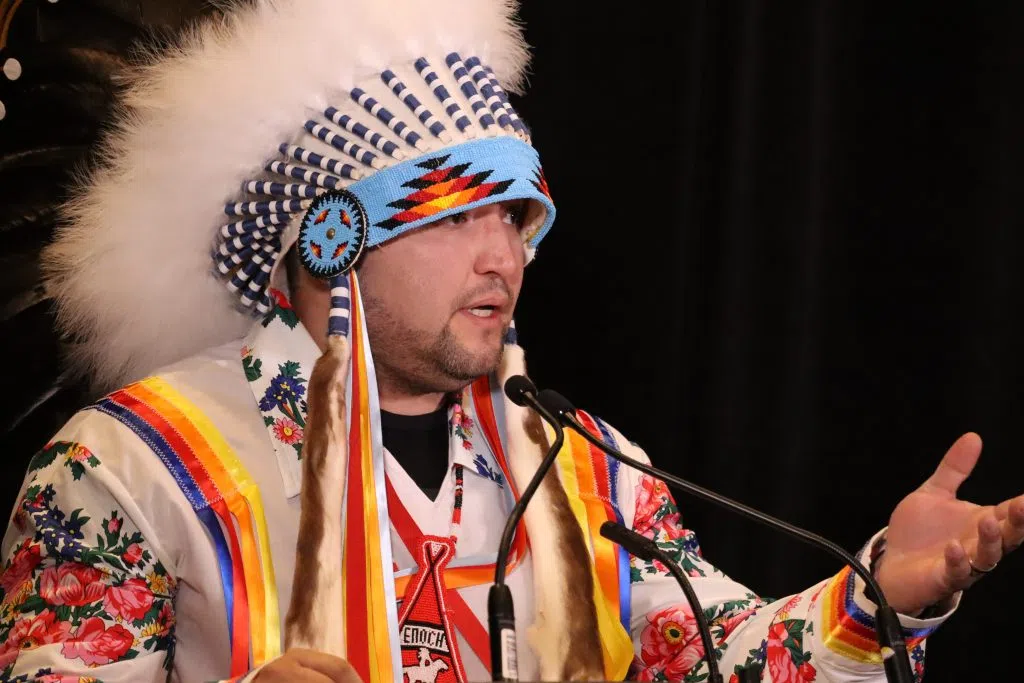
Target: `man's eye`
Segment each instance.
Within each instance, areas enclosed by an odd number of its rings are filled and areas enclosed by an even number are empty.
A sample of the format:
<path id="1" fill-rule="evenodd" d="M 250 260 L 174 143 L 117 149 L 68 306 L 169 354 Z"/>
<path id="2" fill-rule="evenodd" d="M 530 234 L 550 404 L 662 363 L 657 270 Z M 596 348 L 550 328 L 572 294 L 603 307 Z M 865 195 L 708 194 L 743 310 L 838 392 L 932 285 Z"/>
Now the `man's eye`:
<path id="1" fill-rule="evenodd" d="M 506 224 L 514 225 L 520 228 L 522 228 L 524 224 L 526 215 L 525 206 L 519 205 L 513 205 L 505 208 L 503 219 Z"/>
<path id="2" fill-rule="evenodd" d="M 441 220 L 441 222 L 449 222 L 453 224 L 461 224 L 467 222 L 468 219 L 466 214 L 462 212 L 452 214 Z"/>

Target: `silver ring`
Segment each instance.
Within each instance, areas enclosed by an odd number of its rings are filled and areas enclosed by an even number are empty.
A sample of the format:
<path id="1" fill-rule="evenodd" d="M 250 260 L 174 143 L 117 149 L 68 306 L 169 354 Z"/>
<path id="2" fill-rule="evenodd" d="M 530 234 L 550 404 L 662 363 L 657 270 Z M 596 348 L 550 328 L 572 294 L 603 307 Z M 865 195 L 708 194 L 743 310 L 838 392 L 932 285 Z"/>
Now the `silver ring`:
<path id="1" fill-rule="evenodd" d="M 968 556 L 968 561 L 970 568 L 970 576 L 975 577 L 981 576 L 989 573 L 993 570 L 998 566 L 998 561 L 990 567 L 986 569 L 982 569 L 975 566 L 972 559 Z"/>

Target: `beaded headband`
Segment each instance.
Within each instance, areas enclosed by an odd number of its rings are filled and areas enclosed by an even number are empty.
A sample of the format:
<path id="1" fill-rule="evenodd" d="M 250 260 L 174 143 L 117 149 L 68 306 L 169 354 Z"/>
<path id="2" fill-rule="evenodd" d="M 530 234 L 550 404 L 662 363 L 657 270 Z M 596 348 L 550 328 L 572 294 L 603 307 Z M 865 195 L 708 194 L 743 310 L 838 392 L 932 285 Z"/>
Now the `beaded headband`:
<path id="1" fill-rule="evenodd" d="M 221 227 L 213 255 L 217 270 L 245 309 L 265 314 L 273 304 L 268 290 L 275 265 L 290 245 L 285 234 L 299 221 L 297 245 L 301 262 L 312 275 L 331 281 L 330 335 L 348 334 L 348 272 L 366 248 L 377 246 L 402 234 L 454 214 L 495 202 L 528 199 L 541 209 L 528 212 L 523 238 L 527 247 L 535 249 L 554 221 L 555 211 L 529 132 L 491 70 L 475 57 L 464 59 L 454 51 L 443 59 L 446 68 L 435 70 L 426 57 L 381 71 L 305 121 L 295 140 L 280 143 L 279 156 L 265 164 L 265 178 L 245 180 L 241 188 L 247 199 L 226 203 L 224 213 L 235 219 Z M 435 103 L 437 113 L 423 102 Z"/>

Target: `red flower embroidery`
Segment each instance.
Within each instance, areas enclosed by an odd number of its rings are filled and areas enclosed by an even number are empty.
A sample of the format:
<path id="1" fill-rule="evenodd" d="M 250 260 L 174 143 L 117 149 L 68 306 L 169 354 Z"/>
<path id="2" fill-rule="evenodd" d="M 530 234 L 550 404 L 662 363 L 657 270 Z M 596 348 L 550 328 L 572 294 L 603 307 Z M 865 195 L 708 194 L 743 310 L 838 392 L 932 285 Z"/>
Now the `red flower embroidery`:
<path id="1" fill-rule="evenodd" d="M 155 635 L 166 635 L 172 629 L 176 622 L 173 610 L 169 601 L 165 600 L 157 617 L 157 622 L 160 627 L 160 631 Z"/>
<path id="2" fill-rule="evenodd" d="M 54 605 L 82 606 L 95 602 L 102 597 L 106 587 L 103 581 L 105 575 L 100 570 L 77 563 L 66 563 L 56 567 L 46 568 L 40 579 L 39 595 L 48 603 Z"/>
<path id="3" fill-rule="evenodd" d="M 122 557 L 128 565 L 133 565 L 139 562 L 142 557 L 143 551 L 139 544 L 135 543 L 131 543 L 126 549 Z"/>
<path id="4" fill-rule="evenodd" d="M 801 680 L 799 672 L 792 660 L 792 656 L 783 643 L 789 636 L 786 624 L 781 621 L 776 621 L 770 625 L 767 641 L 767 665 L 773 682 L 780 683 L 797 683 Z"/>
<path id="5" fill-rule="evenodd" d="M 108 589 L 103 598 L 104 607 L 111 616 L 128 621 L 134 621 L 143 618 L 153 604 L 154 597 L 145 580 L 138 578 L 131 578 L 122 585 Z"/>
<path id="6" fill-rule="evenodd" d="M 32 542 L 31 539 L 26 539 L 14 554 L 10 564 L 0 576 L 0 586 L 5 594 L 9 594 L 31 576 L 34 571 L 41 561 L 40 547 Z"/>
<path id="7" fill-rule="evenodd" d="M 646 666 L 659 668 L 671 680 L 681 680 L 703 658 L 703 648 L 699 638 L 696 622 L 692 614 L 679 607 L 671 607 L 648 617 L 649 624 L 641 634 L 641 659 Z"/>
<path id="8" fill-rule="evenodd" d="M 273 430 L 277 439 L 286 444 L 292 444 L 297 443 L 303 439 L 303 431 L 301 427 L 291 419 L 285 418 L 277 418 L 273 425 Z"/>
<path id="9" fill-rule="evenodd" d="M 284 293 L 279 290 L 270 287 L 269 293 L 274 300 L 277 306 L 286 309 L 292 309 L 292 306 Z"/>
<path id="10" fill-rule="evenodd" d="M 67 637 L 70 628 L 70 624 L 58 621 L 55 613 L 49 610 L 45 610 L 32 619 L 23 619 L 16 622 L 7 639 L 0 647 L 0 671 L 5 668 L 17 659 L 19 650 L 29 650 L 48 644 L 63 642 Z"/>
<path id="11" fill-rule="evenodd" d="M 774 682 L 779 683 L 807 683 L 815 680 L 816 671 L 810 663 L 805 661 L 799 667 L 794 663 L 793 654 L 784 642 L 791 636 L 786 621 L 775 621 L 770 627 L 767 641 L 766 656 L 768 670 Z"/>
<path id="12" fill-rule="evenodd" d="M 76 632 L 65 643 L 61 651 L 63 656 L 69 659 L 80 659 L 88 666 L 106 664 L 118 660 L 127 653 L 134 641 L 133 634 L 117 623 L 105 629 L 103 620 L 97 616 L 83 620 Z"/>

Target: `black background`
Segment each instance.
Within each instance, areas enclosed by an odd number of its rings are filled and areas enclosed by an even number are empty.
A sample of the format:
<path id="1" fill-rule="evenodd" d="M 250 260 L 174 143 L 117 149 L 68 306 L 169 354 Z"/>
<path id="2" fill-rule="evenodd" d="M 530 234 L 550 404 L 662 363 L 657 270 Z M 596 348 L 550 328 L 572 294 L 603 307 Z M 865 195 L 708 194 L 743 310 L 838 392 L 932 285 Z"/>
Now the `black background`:
<path id="1" fill-rule="evenodd" d="M 527 1 L 523 13 L 536 58 L 528 97 L 516 102 L 534 130 L 560 216 L 527 274 L 516 323 L 533 377 L 614 424 L 668 470 L 835 540 L 852 552 L 883 526 L 898 500 L 923 482 L 958 435 L 975 430 L 985 442 L 983 456 L 960 496 L 987 505 L 1024 492 L 1024 478 L 1017 475 L 1022 448 L 1022 279 L 1019 273 L 1024 212 L 1024 4 L 1012 2 L 960 3 L 746 2 L 720 1 L 620 5 L 607 13 L 569 3 Z M 968 592 L 956 614 L 929 640 L 926 681 L 1011 680 L 1023 598 L 1017 588 L 1024 558 L 1013 556 Z M 779 597 L 801 590 L 840 569 L 834 561 L 789 539 L 680 495 L 684 523 L 697 531 L 707 558 L 760 594 Z"/>

